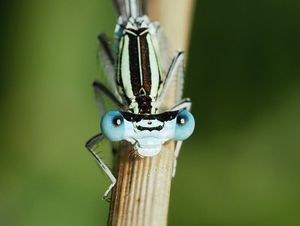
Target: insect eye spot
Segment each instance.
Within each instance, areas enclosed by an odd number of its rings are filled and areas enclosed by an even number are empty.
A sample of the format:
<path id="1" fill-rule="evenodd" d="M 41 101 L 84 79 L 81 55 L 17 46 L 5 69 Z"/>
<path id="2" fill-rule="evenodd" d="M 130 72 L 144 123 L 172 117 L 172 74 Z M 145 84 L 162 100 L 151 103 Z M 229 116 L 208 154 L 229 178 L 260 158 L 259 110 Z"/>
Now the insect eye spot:
<path id="1" fill-rule="evenodd" d="M 183 116 L 178 116 L 177 120 L 177 124 L 181 125 L 182 126 L 186 124 L 187 120 L 187 118 Z"/>
<path id="2" fill-rule="evenodd" d="M 120 126 L 123 122 L 123 118 L 122 118 L 118 116 L 118 117 L 113 118 L 112 123 L 113 121 L 113 125 L 118 126 Z"/>

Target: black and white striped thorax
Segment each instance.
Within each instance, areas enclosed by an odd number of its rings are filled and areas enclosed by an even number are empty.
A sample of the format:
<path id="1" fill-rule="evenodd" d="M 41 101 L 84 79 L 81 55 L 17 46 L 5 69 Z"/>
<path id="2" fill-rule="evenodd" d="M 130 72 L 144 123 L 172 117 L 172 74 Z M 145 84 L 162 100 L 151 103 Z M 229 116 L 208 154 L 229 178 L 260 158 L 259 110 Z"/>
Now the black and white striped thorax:
<path id="1" fill-rule="evenodd" d="M 144 17 L 131 18 L 123 25 L 118 24 L 116 30 L 116 34 L 118 42 L 117 49 L 117 55 L 116 76 L 118 91 L 119 93 L 127 103 L 131 112 L 142 114 L 152 114 L 157 112 L 156 101 L 161 91 L 163 83 L 163 79 L 159 60 L 158 49 L 158 43 L 156 37 L 156 29 L 154 25 L 150 23 L 147 17 L 143 16 Z"/>

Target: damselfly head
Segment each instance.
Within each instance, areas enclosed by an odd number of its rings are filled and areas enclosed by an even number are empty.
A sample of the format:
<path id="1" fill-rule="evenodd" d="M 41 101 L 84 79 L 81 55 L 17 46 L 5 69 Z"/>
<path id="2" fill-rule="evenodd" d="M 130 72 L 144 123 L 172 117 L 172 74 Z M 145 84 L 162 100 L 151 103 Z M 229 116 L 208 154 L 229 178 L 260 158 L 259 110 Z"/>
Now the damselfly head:
<path id="1" fill-rule="evenodd" d="M 167 141 L 172 140 L 186 140 L 192 133 L 195 126 L 195 122 L 191 113 L 186 110 L 181 110 L 179 111 L 172 111 L 159 114 L 148 114 L 146 115 L 127 112 L 112 111 L 108 112 L 102 117 L 101 124 L 101 128 L 104 135 L 111 141 L 120 141 L 125 140 L 133 144 L 139 156 L 153 156 L 159 153 L 163 144 Z"/>

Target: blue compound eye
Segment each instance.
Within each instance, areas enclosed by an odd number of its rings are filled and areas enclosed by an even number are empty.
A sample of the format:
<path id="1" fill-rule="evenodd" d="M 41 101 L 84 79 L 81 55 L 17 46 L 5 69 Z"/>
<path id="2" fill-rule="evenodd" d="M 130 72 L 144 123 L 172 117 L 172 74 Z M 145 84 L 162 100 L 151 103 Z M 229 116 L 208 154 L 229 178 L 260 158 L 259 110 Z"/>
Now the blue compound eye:
<path id="1" fill-rule="evenodd" d="M 195 125 L 194 117 L 193 117 L 191 113 L 186 110 L 182 110 L 177 116 L 176 123 L 176 127 L 174 140 L 184 140 L 188 138 L 193 132 Z"/>
<path id="2" fill-rule="evenodd" d="M 124 137 L 125 130 L 124 119 L 122 115 L 119 111 L 109 111 L 111 112 L 107 112 L 102 118 L 100 126 L 103 133 L 110 141 L 121 141 Z"/>

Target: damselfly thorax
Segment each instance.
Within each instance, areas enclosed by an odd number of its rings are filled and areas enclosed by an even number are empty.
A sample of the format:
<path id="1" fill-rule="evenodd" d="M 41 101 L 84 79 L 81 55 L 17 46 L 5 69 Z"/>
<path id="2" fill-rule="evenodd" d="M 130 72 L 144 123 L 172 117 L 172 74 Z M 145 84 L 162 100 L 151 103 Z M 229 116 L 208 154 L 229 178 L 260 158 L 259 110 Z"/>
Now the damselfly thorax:
<path id="1" fill-rule="evenodd" d="M 156 28 L 149 20 L 147 16 L 141 16 L 143 17 L 131 18 L 125 23 L 122 23 L 121 18 L 116 27 L 115 33 L 117 37 L 117 47 L 116 78 L 118 91 L 120 95 L 127 103 L 130 110 L 137 114 L 153 114 L 157 112 L 157 99 L 160 94 L 163 84 L 163 80 L 160 63 L 157 39 L 156 36 Z"/>

